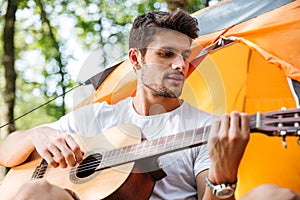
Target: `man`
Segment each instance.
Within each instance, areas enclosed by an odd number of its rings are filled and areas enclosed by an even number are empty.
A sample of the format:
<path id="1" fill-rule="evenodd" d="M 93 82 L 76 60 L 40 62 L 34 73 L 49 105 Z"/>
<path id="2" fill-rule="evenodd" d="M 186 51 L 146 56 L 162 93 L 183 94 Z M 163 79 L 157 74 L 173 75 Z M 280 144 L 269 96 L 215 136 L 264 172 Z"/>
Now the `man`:
<path id="1" fill-rule="evenodd" d="M 234 112 L 224 115 L 219 119 L 207 113 L 194 108 L 186 102 L 179 98 L 189 67 L 188 59 L 191 53 L 190 47 L 192 40 L 197 37 L 197 21 L 187 13 L 181 10 L 177 10 L 173 12 L 151 12 L 140 16 L 135 19 L 130 35 L 129 44 L 130 49 L 128 55 L 137 76 L 138 83 L 135 97 L 126 99 L 112 106 L 105 103 L 99 103 L 80 108 L 63 117 L 55 123 L 34 128 L 27 131 L 20 131 L 13 133 L 0 145 L 0 164 L 9 167 L 15 166 L 25 161 L 35 149 L 52 167 L 62 167 L 73 166 L 83 160 L 83 153 L 79 146 L 68 133 L 73 133 L 85 136 L 92 136 L 103 132 L 112 127 L 126 123 L 134 124 L 140 128 L 145 138 L 149 140 L 194 129 L 212 124 L 207 146 L 198 146 L 181 151 L 161 156 L 157 161 L 158 165 L 162 167 L 167 176 L 156 183 L 150 199 L 234 199 L 233 193 L 237 179 L 238 167 L 249 138 L 249 116 L 243 113 Z M 16 199 L 77 199 L 76 194 L 42 180 L 35 180 L 25 184 L 18 193 Z"/>

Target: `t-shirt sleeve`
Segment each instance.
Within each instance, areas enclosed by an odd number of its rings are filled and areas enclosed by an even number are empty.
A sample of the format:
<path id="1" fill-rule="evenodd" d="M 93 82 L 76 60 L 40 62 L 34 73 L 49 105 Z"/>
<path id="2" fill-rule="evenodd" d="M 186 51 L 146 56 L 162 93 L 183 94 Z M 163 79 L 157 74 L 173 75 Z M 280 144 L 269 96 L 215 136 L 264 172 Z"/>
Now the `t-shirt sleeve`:
<path id="1" fill-rule="evenodd" d="M 99 121 L 98 116 L 97 118 L 100 108 L 101 110 L 102 104 L 97 103 L 99 104 L 91 104 L 77 109 L 63 116 L 57 121 L 53 123 L 45 125 L 47 126 L 55 129 L 60 130 L 65 132 L 78 134 L 82 136 L 89 136 L 99 134 L 96 131 L 100 129 Z"/>
<path id="2" fill-rule="evenodd" d="M 196 157 L 194 165 L 194 171 L 195 177 L 201 172 L 205 170 L 209 169 L 210 165 L 210 159 L 208 154 L 207 145 L 202 145 L 202 146 L 195 148 L 195 154 L 197 154 Z"/>
<path id="3" fill-rule="evenodd" d="M 198 146 L 194 152 L 195 153 L 194 157 L 195 155 L 194 171 L 195 177 L 201 172 L 205 170 L 209 169 L 210 165 L 210 159 L 208 150 L 208 146 L 207 144 L 203 144 L 205 145 Z M 218 119 L 218 117 L 213 115 L 210 115 L 206 116 L 206 119 L 202 125 L 202 127 L 206 126 L 210 126 L 213 122 L 214 121 Z M 206 129 L 203 136 L 203 139 L 207 141 L 208 139 L 209 129 Z"/>

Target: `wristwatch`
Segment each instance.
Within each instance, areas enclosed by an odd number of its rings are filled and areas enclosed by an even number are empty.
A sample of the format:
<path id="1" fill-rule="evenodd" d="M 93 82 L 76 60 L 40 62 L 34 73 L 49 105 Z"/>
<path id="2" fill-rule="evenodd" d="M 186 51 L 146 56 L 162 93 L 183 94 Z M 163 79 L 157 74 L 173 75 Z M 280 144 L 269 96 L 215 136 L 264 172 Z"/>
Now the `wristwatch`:
<path id="1" fill-rule="evenodd" d="M 211 182 L 208 177 L 208 175 L 207 173 L 206 179 L 206 183 L 207 187 L 211 190 L 212 194 L 221 199 L 225 199 L 230 197 L 233 196 L 234 192 L 236 188 L 237 180 L 235 182 L 231 183 L 225 183 L 216 185 Z"/>

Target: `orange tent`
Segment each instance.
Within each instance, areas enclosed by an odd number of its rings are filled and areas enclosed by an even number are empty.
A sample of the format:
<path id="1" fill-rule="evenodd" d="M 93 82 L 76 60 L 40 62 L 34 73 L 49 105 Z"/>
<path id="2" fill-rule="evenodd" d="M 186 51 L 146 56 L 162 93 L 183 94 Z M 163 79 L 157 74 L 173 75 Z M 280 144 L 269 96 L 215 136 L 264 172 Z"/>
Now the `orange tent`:
<path id="1" fill-rule="evenodd" d="M 195 12 L 194 16 L 199 19 L 200 27 L 199 37 L 195 41 L 193 45 L 191 62 L 193 66 L 185 86 L 182 97 L 197 107 L 218 115 L 235 110 L 251 113 L 277 110 L 282 107 L 291 108 L 298 106 L 298 99 L 300 75 L 300 1 L 269 0 L 261 1 L 256 0 L 252 1 L 232 0 Z M 239 198 L 254 187 L 264 183 L 271 183 L 286 187 L 300 193 L 300 148 L 297 144 L 297 137 L 287 138 L 288 146 L 285 150 L 281 144 L 281 138 L 269 137 L 262 134 L 253 134 L 239 168 L 237 198 Z M 101 101 L 106 101 L 110 103 L 115 103 L 124 98 L 134 94 L 136 83 L 136 78 L 131 66 L 127 60 L 93 77 L 88 83 L 93 83 L 96 91 L 79 105 Z M 210 26 L 207 31 L 204 26 Z"/>

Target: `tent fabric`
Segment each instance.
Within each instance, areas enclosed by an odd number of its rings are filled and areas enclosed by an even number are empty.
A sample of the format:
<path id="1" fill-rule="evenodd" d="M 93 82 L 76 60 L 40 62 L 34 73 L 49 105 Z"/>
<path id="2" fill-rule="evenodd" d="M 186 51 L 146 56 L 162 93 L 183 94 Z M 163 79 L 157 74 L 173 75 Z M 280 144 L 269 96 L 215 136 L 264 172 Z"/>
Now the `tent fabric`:
<path id="1" fill-rule="evenodd" d="M 79 104 L 77 107 L 92 103 L 105 101 L 110 104 L 114 104 L 123 99 L 129 96 L 134 96 L 136 87 L 136 76 L 131 65 L 129 60 L 126 60 L 117 66 L 115 66 L 111 73 L 106 76 L 106 79 L 102 80 L 101 84 L 98 86 L 97 90 Z M 103 74 L 100 73 L 96 75 L 102 78 Z M 97 78 L 95 74 L 94 80 L 100 80 L 100 78 Z"/>
<path id="2" fill-rule="evenodd" d="M 191 70 L 183 91 L 182 98 L 199 108 L 218 115 L 236 110 L 249 113 L 264 112 L 278 110 L 282 107 L 294 108 L 298 105 L 297 92 L 291 87 L 300 81 L 300 4 L 300 0 L 280 5 L 270 8 L 272 4 L 264 4 L 263 12 L 254 14 L 249 20 L 243 19 L 241 23 L 235 21 L 231 26 L 226 25 L 223 29 L 205 35 L 201 35 L 192 43 Z M 282 148 L 280 137 L 270 137 L 254 132 L 250 137 L 250 141 L 240 165 L 238 177 L 238 186 L 236 194 L 238 199 L 254 187 L 264 183 L 271 183 L 286 187 L 300 193 L 300 148 L 295 137 L 287 138 L 288 145 L 287 149 Z M 136 77 L 129 61 L 125 60 L 111 71 L 102 81 L 96 91 L 79 105 L 104 101 L 113 104 L 129 96 L 134 96 L 136 85 Z M 210 10 L 219 9 L 214 15 L 218 15 L 227 8 L 222 4 L 205 9 L 204 13 Z M 237 0 L 235 6 L 236 11 L 242 6 Z M 202 12 L 200 11 L 194 14 L 196 16 Z M 242 16 L 244 12 L 239 12 Z M 259 3 L 255 3 L 260 7 Z"/>
<path id="3" fill-rule="evenodd" d="M 236 25 L 232 27 L 227 28 L 220 31 L 198 37 L 196 41 L 198 42 L 197 46 L 206 46 L 211 44 L 217 40 L 221 35 L 226 38 L 230 37 L 234 37 L 245 43 L 263 55 L 265 59 L 279 67 L 285 74 L 288 77 L 295 80 L 300 81 L 300 58 L 299 54 L 300 50 L 300 39 L 299 35 L 300 29 L 300 1 L 298 0 L 263 14 L 245 22 Z"/>
<path id="4" fill-rule="evenodd" d="M 293 0 L 263 0 L 265 1 L 257 0 L 238 0 L 232 1 L 224 1 L 214 6 L 213 5 L 214 9 L 211 7 L 205 8 L 194 13 L 194 15 L 198 20 L 200 22 L 199 27 L 199 35 L 203 35 L 219 31 L 232 26 L 248 20 L 286 4 L 295 1 Z"/>

